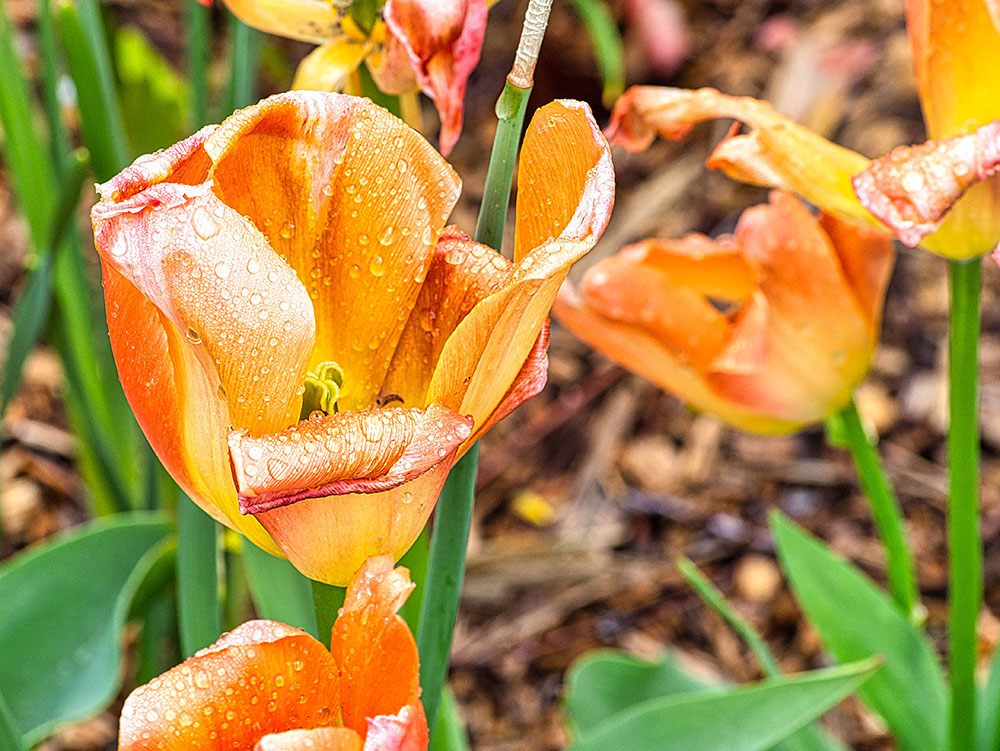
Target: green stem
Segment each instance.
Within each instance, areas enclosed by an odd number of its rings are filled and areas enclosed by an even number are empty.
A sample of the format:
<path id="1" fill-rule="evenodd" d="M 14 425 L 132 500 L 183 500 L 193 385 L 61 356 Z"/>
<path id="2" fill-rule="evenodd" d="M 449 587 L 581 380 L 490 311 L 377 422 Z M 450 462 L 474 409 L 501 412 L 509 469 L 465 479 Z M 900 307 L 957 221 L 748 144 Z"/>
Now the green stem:
<path id="1" fill-rule="evenodd" d="M 462 583 L 464 577 L 467 546 L 471 520 L 478 459 L 478 442 L 458 461 L 449 474 L 438 501 L 428 565 L 428 574 L 420 613 L 417 643 L 420 656 L 420 683 L 423 689 L 422 700 L 430 729 L 434 728 L 446 676 L 454 628 L 456 622 Z"/>
<path id="2" fill-rule="evenodd" d="M 358 67 L 357 71 L 361 84 L 362 95 L 369 98 L 376 104 L 383 107 L 388 110 L 394 115 L 402 119 L 402 108 L 399 96 L 387 94 L 380 89 L 371 74 L 366 65 L 363 63 Z"/>
<path id="3" fill-rule="evenodd" d="M 408 568 L 411 580 L 416 586 L 414 590 L 401 608 L 399 614 L 407 623 L 414 634 L 418 632 L 421 607 L 424 595 L 425 584 L 427 577 L 429 550 L 429 529 L 425 526 L 420 535 L 410 548 L 399 561 L 397 565 Z"/>
<path id="4" fill-rule="evenodd" d="M 346 595 L 346 588 L 330 585 L 313 580 L 311 583 L 319 637 L 321 642 L 329 648 L 331 642 L 333 625 L 337 618 L 340 609 L 344 603 Z"/>
<path id="5" fill-rule="evenodd" d="M 905 537 L 905 528 L 902 512 L 875 446 L 864 427 L 854 399 L 839 414 L 844 429 L 847 445 L 855 464 L 861 486 L 870 504 L 873 516 L 885 548 L 888 584 L 894 600 L 903 612 L 911 617 L 918 602 L 918 595 L 913 558 Z"/>
<path id="6" fill-rule="evenodd" d="M 949 473 L 948 538 L 950 562 L 950 582 L 949 603 L 951 686 L 950 748 L 955 751 L 974 748 L 976 719 L 976 625 L 982 598 L 982 552 L 979 523 L 979 500 L 978 357 L 980 316 L 981 259 L 968 261 L 949 260 L 951 303 L 949 361 L 949 405 L 948 460 Z"/>
<path id="7" fill-rule="evenodd" d="M 178 543 L 177 562 L 178 616 L 182 650 L 185 656 L 189 656 L 217 640 L 222 630 L 218 581 L 218 538 L 216 522 L 182 492 L 178 504 Z"/>
<path id="8" fill-rule="evenodd" d="M 230 73 L 224 105 L 224 115 L 227 116 L 238 109 L 249 106 L 257 101 L 256 90 L 257 64 L 259 53 L 259 34 L 256 30 L 240 21 L 236 16 L 230 16 L 228 27 L 230 50 Z"/>
<path id="9" fill-rule="evenodd" d="M 492 151 L 476 231 L 476 240 L 497 250 L 502 251 L 503 237 L 518 147 L 531 89 L 518 87 L 507 81 L 496 106 L 496 113 L 499 120 Z"/>
<path id="10" fill-rule="evenodd" d="M 208 79 L 208 65 L 210 38 L 210 8 L 204 6 L 197 0 L 187 0 L 186 17 L 186 60 L 190 86 L 189 112 L 191 130 L 196 130 L 207 124 Z"/>

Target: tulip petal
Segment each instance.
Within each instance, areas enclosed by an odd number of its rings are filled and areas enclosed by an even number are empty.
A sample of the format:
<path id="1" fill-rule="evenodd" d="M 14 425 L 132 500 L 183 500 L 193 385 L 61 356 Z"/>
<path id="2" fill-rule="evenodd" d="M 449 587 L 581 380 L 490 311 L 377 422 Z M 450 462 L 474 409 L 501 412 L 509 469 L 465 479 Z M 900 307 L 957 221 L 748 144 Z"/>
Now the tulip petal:
<path id="1" fill-rule="evenodd" d="M 340 6 L 344 3 L 336 3 L 329 0 L 224 0 L 230 11 L 246 24 L 265 32 L 312 43 L 319 44 L 344 35 L 339 23 L 344 11 Z"/>
<path id="2" fill-rule="evenodd" d="M 594 245 L 606 226 L 614 201 L 614 174 L 608 145 L 586 104 L 569 100 L 556 100 L 542 107 L 534 115 L 525 134 L 518 169 L 514 261 L 518 262 L 546 242 L 570 240 Z"/>
<path id="3" fill-rule="evenodd" d="M 313 315 L 305 291 L 292 270 L 270 251 L 264 238 L 245 219 L 217 200 L 206 177 L 208 162 L 203 147 L 209 129 L 157 155 L 145 157 L 100 188 L 102 199 L 93 209 L 95 240 L 103 262 L 111 335 L 126 394 L 140 422 L 163 461 L 201 506 L 225 523 L 240 530 L 265 549 L 275 550 L 259 526 L 240 519 L 228 468 L 224 439 L 231 425 L 269 432 L 297 419 L 299 386 L 313 345 Z"/>
<path id="4" fill-rule="evenodd" d="M 510 389 L 536 343 L 554 299 L 571 264 L 587 253 L 605 229 L 613 203 L 614 179 L 609 150 L 586 104 L 559 100 L 539 109 L 530 123 L 523 142 L 519 171 L 515 263 L 497 290 L 480 301 L 449 337 L 436 364 L 426 398 L 430 402 L 439 402 L 475 419 L 476 437 Z M 538 180 L 547 179 L 549 191 L 541 191 Z"/>
<path id="5" fill-rule="evenodd" d="M 373 493 L 388 490 L 416 478 L 450 456 L 471 433 L 472 421 L 438 405 L 432 404 L 426 409 L 409 408 L 373 409 L 357 412 L 342 412 L 303 421 L 274 434 L 253 436 L 243 429 L 229 434 L 230 454 L 242 513 L 258 514 L 307 499 L 352 493 Z"/>
<path id="6" fill-rule="evenodd" d="M 335 361 L 346 375 L 338 404 L 343 411 L 361 409 L 373 403 L 433 255 L 438 232 L 458 197 L 460 183 L 454 172 L 420 135 L 370 101 L 344 95 L 300 91 L 274 96 L 229 118 L 204 146 L 215 162 L 215 190 L 228 205 L 247 217 L 266 235 L 273 249 L 295 269 L 313 301 L 318 331 L 310 365 Z"/>
<path id="7" fill-rule="evenodd" d="M 876 224 L 875 220 L 858 202 L 851 185 L 851 176 L 865 168 L 869 160 L 856 153 L 832 143 L 777 112 L 766 102 L 746 97 L 727 96 L 713 89 L 688 90 L 662 87 L 635 86 L 628 90 L 616 103 L 608 131 L 611 142 L 634 152 L 646 148 L 656 135 L 673 140 L 684 137 L 696 123 L 715 118 L 733 118 L 746 124 L 751 131 L 743 135 L 731 135 L 718 145 L 707 164 L 736 179 L 758 185 L 773 187 L 799 194 L 828 213 L 863 223 Z"/>
<path id="8" fill-rule="evenodd" d="M 334 624 L 331 645 L 331 654 L 340 668 L 344 725 L 365 735 L 369 728 L 369 719 L 382 715 L 394 715 L 407 706 L 415 703 L 419 694 L 419 664 L 416 643 L 408 626 L 396 613 L 413 588 L 406 568 L 393 569 L 392 556 L 383 555 L 369 558 L 350 582 L 344 607 Z M 392 723 L 381 723 L 389 725 L 383 734 L 392 735 Z"/>
<path id="9" fill-rule="evenodd" d="M 364 751 L 426 751 L 429 743 L 429 736 L 426 719 L 422 706 L 418 703 L 404 708 L 396 715 L 380 715 L 369 720 L 369 729 L 365 744 Z"/>
<path id="10" fill-rule="evenodd" d="M 307 726 L 315 728 L 336 725 L 340 697 L 337 665 L 320 642 L 302 631 L 272 621 L 252 621 L 242 625 L 216 643 L 131 693 L 122 710 L 119 741 L 120 751 L 188 751 L 195 748 L 253 748 L 257 741 L 266 735 Z"/>
<path id="11" fill-rule="evenodd" d="M 440 146 L 443 154 L 448 155 L 460 135 L 462 124 L 462 111 L 468 77 L 478 63 L 485 35 L 487 16 L 487 0 L 387 0 L 384 9 L 385 22 L 392 37 L 401 44 L 408 56 L 419 86 L 435 103 L 441 118 Z"/>
<path id="12" fill-rule="evenodd" d="M 1000 69 L 1000 29 L 997 25 L 997 3 L 993 0 L 951 0 L 944 2 L 929 0 L 906 0 L 907 23 L 919 89 L 929 136 L 934 139 L 965 133 L 994 119 L 998 113 L 995 82 L 983 72 Z"/>
<path id="13" fill-rule="evenodd" d="M 424 283 L 406 325 L 380 393 L 384 396 L 398 397 L 404 405 L 422 405 L 436 364 L 447 339 L 476 304 L 506 279 L 513 264 L 490 247 L 476 243 L 455 227 L 447 227 L 440 238 Z"/>
<path id="14" fill-rule="evenodd" d="M 972 185 L 995 175 L 1000 168 L 1000 120 L 996 120 L 971 133 L 909 147 L 898 147 L 885 157 L 876 160 L 854 178 L 854 187 L 862 203 L 875 215 L 894 231 L 901 241 L 912 247 L 941 226 L 945 216 L 954 204 Z"/>
<path id="15" fill-rule="evenodd" d="M 291 730 L 280 733 L 264 736 L 254 747 L 254 751 L 317 751 L 363 751 L 361 736 L 353 730 L 346 728 L 316 728 L 309 730 Z"/>
<path id="16" fill-rule="evenodd" d="M 297 68 L 292 88 L 300 90 L 339 91 L 343 89 L 349 76 L 354 72 L 369 53 L 371 45 L 366 42 L 360 42 L 345 36 L 317 47 L 302 60 Z"/>

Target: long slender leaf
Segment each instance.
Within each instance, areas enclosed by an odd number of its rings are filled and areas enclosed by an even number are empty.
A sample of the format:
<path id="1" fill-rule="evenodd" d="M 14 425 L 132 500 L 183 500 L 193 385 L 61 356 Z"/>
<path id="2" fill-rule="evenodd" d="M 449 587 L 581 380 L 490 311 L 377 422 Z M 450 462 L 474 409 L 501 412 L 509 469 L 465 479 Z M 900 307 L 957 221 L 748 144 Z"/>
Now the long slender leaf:
<path id="1" fill-rule="evenodd" d="M 314 636 L 319 637 L 310 581 L 295 569 L 289 562 L 261 550 L 247 541 L 242 542 L 242 551 L 253 601 L 258 615 L 263 618 L 277 620 L 305 630 Z"/>
<path id="2" fill-rule="evenodd" d="M 632 751 L 763 751 L 792 734 L 832 707 L 874 674 L 880 663 L 876 658 L 838 667 L 777 679 L 731 690 L 691 693 L 651 700 L 631 707 L 575 739 L 571 748 L 575 751 L 601 751 L 623 745 Z"/>
<path id="3" fill-rule="evenodd" d="M 428 751 L 469 751 L 469 743 L 461 716 L 454 695 L 446 686 L 441 696 L 441 705 L 437 721 L 437 726 Z"/>
<path id="4" fill-rule="evenodd" d="M 70 141 L 60 114 L 61 108 L 58 89 L 60 75 L 58 50 L 52 15 L 50 0 L 39 0 L 37 19 L 39 45 L 42 57 L 42 90 L 46 116 L 49 128 L 51 161 L 60 176 L 64 173 L 71 153 Z"/>
<path id="5" fill-rule="evenodd" d="M 1000 649 L 995 649 L 989 668 L 986 683 L 980 688 L 978 697 L 977 706 L 980 710 L 977 714 L 976 751 L 1000 751 Z"/>
<path id="6" fill-rule="evenodd" d="M 183 654 L 187 657 L 216 641 L 222 631 L 217 568 L 219 549 L 216 522 L 182 493 L 178 505 L 178 552 L 177 563 L 179 627 Z"/>
<path id="7" fill-rule="evenodd" d="M 592 44 L 603 84 L 602 99 L 605 106 L 609 108 L 625 89 L 624 45 L 616 24 L 604 0 L 570 0 L 571 4 L 586 28 Z"/>
<path id="8" fill-rule="evenodd" d="M 947 724 L 947 702 L 942 673 L 929 640 L 895 605 L 890 598 L 855 568 L 780 514 L 772 514 L 772 526 L 780 559 L 797 600 L 826 646 L 840 662 L 847 662 L 879 655 L 885 658 L 885 667 L 858 692 L 869 706 L 883 717 L 903 750 L 930 751 L 944 748 Z"/>
<path id="9" fill-rule="evenodd" d="M 81 719 L 104 708 L 116 694 L 121 678 L 121 636 L 130 603 L 147 570 L 161 553 L 156 547 L 165 540 L 171 527 L 159 515 L 141 514 L 99 520 L 11 559 L 0 570 L 0 690 L 6 698 L 18 728 L 31 745 L 63 723 Z"/>
<path id="10" fill-rule="evenodd" d="M 230 46 L 230 74 L 223 106 L 225 116 L 240 108 L 248 106 L 256 102 L 255 89 L 259 41 L 260 37 L 257 31 L 243 23 L 234 15 L 230 15 L 228 22 L 228 34 Z"/>
<path id="11" fill-rule="evenodd" d="M 23 742 L 21 734 L 19 729 L 16 725 L 15 720 L 2 694 L 0 694 L 0 747 L 9 751 L 27 751 L 26 747 Z"/>

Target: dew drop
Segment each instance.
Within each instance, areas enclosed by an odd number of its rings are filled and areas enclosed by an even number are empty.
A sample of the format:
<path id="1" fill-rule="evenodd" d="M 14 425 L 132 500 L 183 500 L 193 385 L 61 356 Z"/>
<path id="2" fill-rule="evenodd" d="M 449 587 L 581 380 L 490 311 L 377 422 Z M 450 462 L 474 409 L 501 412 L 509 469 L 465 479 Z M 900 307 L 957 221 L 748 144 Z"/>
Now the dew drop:
<path id="1" fill-rule="evenodd" d="M 379 242 L 384 246 L 388 246 L 391 242 L 394 231 L 394 227 L 392 225 L 388 225 L 382 232 L 379 237 Z"/>
<path id="2" fill-rule="evenodd" d="M 192 224 L 197 235 L 203 240 L 207 240 L 218 234 L 219 228 L 219 224 L 205 207 L 201 206 L 194 210 L 192 217 Z"/>
<path id="3" fill-rule="evenodd" d="M 351 278 L 358 278 L 361 270 L 359 265 L 355 264 L 350 267 L 348 272 Z"/>
<path id="4" fill-rule="evenodd" d="M 260 264 L 254 259 L 249 259 L 246 265 L 247 271 L 252 274 L 257 273 L 260 269 Z"/>
<path id="5" fill-rule="evenodd" d="M 280 237 L 287 240 L 291 238 L 294 233 L 294 225 L 286 221 L 284 222 L 279 231 Z"/>
<path id="6" fill-rule="evenodd" d="M 378 255 L 375 255 L 371 257 L 369 264 L 369 269 L 372 274 L 378 277 L 383 276 L 386 270 L 385 262 L 382 256 Z"/>
<path id="7" fill-rule="evenodd" d="M 214 271 L 216 275 L 219 279 L 225 279 L 229 277 L 231 273 L 231 268 L 228 263 L 221 261 L 216 264 Z"/>
<path id="8" fill-rule="evenodd" d="M 196 344 L 200 344 L 202 341 L 197 331 L 189 326 L 186 331 L 186 337 L 191 343 Z"/>

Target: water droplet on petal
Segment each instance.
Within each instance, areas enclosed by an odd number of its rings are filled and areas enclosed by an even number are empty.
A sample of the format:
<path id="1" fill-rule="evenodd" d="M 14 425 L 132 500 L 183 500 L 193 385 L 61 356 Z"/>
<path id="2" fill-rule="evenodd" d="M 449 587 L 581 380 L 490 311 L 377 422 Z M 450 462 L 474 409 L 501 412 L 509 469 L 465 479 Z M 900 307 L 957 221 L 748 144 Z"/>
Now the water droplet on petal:
<path id="1" fill-rule="evenodd" d="M 219 228 L 219 224 L 205 207 L 200 206 L 193 212 L 192 219 L 192 224 L 197 235 L 203 240 L 207 240 L 218 234 Z"/>
<path id="2" fill-rule="evenodd" d="M 219 279 L 225 279 L 229 277 L 231 273 L 231 268 L 228 263 L 221 261 L 217 263 L 214 270 L 216 275 Z"/>

